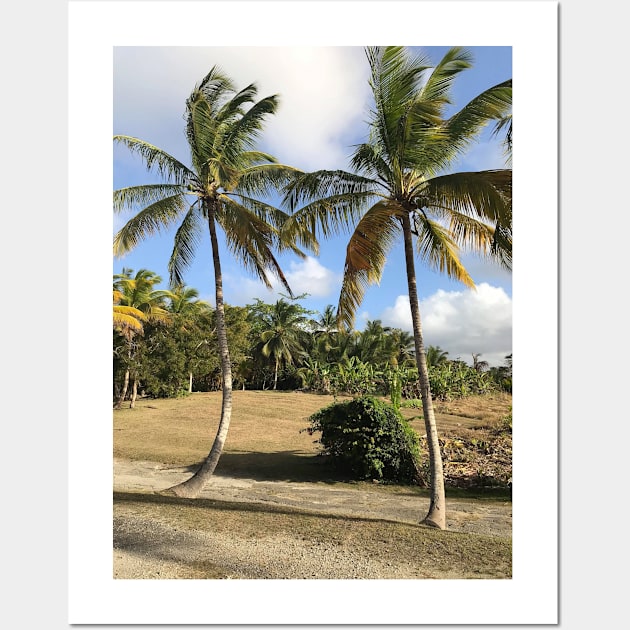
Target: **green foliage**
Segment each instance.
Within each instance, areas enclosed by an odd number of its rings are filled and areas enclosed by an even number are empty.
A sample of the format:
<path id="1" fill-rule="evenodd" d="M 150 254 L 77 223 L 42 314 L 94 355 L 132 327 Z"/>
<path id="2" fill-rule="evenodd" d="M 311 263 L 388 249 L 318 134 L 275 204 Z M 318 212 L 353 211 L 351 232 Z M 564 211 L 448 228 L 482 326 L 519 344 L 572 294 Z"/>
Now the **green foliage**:
<path id="1" fill-rule="evenodd" d="M 389 393 L 392 406 L 397 410 L 400 409 L 402 401 L 402 377 L 404 376 L 404 372 L 396 365 L 390 365 L 385 371 L 384 375 L 389 385 Z"/>
<path id="2" fill-rule="evenodd" d="M 349 401 L 329 405 L 309 417 L 310 427 L 306 430 L 311 434 L 318 432 L 322 433 L 319 441 L 323 448 L 324 454 L 331 456 L 335 465 L 341 470 L 357 479 L 374 479 L 404 483 L 416 482 L 420 459 L 419 439 L 416 433 L 398 411 L 391 405 L 369 396 L 362 396 Z"/>

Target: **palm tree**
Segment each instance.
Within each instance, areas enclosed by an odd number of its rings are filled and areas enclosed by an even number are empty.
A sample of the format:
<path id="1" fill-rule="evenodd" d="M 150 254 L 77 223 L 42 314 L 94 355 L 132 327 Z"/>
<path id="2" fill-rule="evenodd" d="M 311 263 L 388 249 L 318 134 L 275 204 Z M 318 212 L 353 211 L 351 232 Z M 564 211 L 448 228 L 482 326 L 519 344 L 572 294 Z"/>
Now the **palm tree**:
<path id="1" fill-rule="evenodd" d="M 302 307 L 297 304 L 280 299 L 266 311 L 262 315 L 262 321 L 263 329 L 260 335 L 260 349 L 263 356 L 274 358 L 274 381 L 273 390 L 277 389 L 278 376 L 280 364 L 292 365 L 297 357 L 305 354 L 304 345 L 306 327 L 309 323 L 308 312 Z"/>
<path id="2" fill-rule="evenodd" d="M 475 284 L 460 260 L 460 247 L 466 247 L 497 260 L 507 268 L 511 268 L 511 169 L 448 173 L 449 167 L 470 145 L 487 123 L 505 118 L 511 107 L 511 79 L 486 90 L 450 117 L 445 117 L 455 76 L 472 65 L 470 53 L 458 47 L 451 48 L 436 66 L 421 56 L 411 58 L 403 47 L 376 47 L 365 49 L 371 71 L 370 84 L 374 101 L 370 119 L 368 141 L 356 147 L 351 163 L 355 173 L 339 171 L 320 171 L 300 176 L 287 188 L 285 202 L 295 212 L 290 222 L 306 226 L 324 236 L 346 229 L 354 229 L 348 244 L 338 314 L 342 323 L 351 327 L 367 286 L 380 280 L 388 252 L 402 234 L 418 371 L 429 450 L 431 497 L 430 507 L 423 523 L 440 528 L 446 528 L 443 468 L 431 396 L 419 307 L 413 242 L 415 237 L 417 254 L 425 264 L 470 287 Z"/>
<path id="3" fill-rule="evenodd" d="M 482 355 L 479 353 L 472 353 L 473 361 L 473 369 L 478 372 L 483 372 L 489 368 L 489 363 L 486 361 L 478 359 Z"/>
<path id="4" fill-rule="evenodd" d="M 114 328 L 120 331 L 125 341 L 127 364 L 122 387 L 115 408 L 120 409 L 126 396 L 131 375 L 131 366 L 134 361 L 134 338 L 144 333 L 143 322 L 158 323 L 165 323 L 170 321 L 170 316 L 165 307 L 167 298 L 170 297 L 170 292 L 162 290 L 154 290 L 154 286 L 162 282 L 162 278 L 153 272 L 142 268 L 132 277 L 133 270 L 124 267 L 121 274 L 114 275 L 114 298 L 116 302 L 114 306 Z M 137 394 L 137 376 L 134 371 L 132 382 L 132 394 L 129 408 L 134 408 Z"/>
<path id="5" fill-rule="evenodd" d="M 217 225 L 223 230 L 227 247 L 244 266 L 271 288 L 268 272 L 274 273 L 291 294 L 291 289 L 273 253 L 274 248 L 281 250 L 289 248 L 299 255 L 304 255 L 290 242 L 286 243 L 278 229 L 287 215 L 262 200 L 269 197 L 276 187 L 284 185 L 293 169 L 277 163 L 273 156 L 253 149 L 266 117 L 275 113 L 279 98 L 275 95 L 256 100 L 257 88 L 254 83 L 237 92 L 232 81 L 215 66 L 194 88 L 186 102 L 186 134 L 190 150 L 191 166 L 187 166 L 164 151 L 140 139 L 119 135 L 113 139 L 143 158 L 148 169 L 156 169 L 164 183 L 126 188 L 114 192 L 114 210 L 119 211 L 130 208 L 140 211 L 116 234 L 113 253 L 121 255 L 132 249 L 141 240 L 174 223 L 179 223 L 169 264 L 170 285 L 183 284 L 183 273 L 193 259 L 204 225 L 209 232 L 214 270 L 216 329 L 222 376 L 222 408 L 218 430 L 209 454 L 199 469 L 191 478 L 166 491 L 179 496 L 196 497 L 215 470 L 227 436 L 232 411 L 232 370 L 226 330 L 222 275 L 217 232 Z M 299 241 L 309 243 L 308 235 L 302 234 Z"/>
<path id="6" fill-rule="evenodd" d="M 388 349 L 388 353 L 390 358 L 390 363 L 402 366 L 409 362 L 414 362 L 415 342 L 413 335 L 408 332 L 398 328 L 392 328 L 386 336 L 386 345 Z"/>
<path id="7" fill-rule="evenodd" d="M 211 315 L 212 309 L 210 304 L 203 300 L 198 299 L 199 293 L 197 289 L 181 285 L 177 285 L 171 289 L 170 303 L 167 309 L 173 313 L 177 320 L 179 325 L 179 329 L 186 337 L 190 337 L 195 328 L 200 317 L 205 314 Z M 197 351 L 199 347 L 208 343 L 208 340 L 204 338 L 201 342 L 196 341 L 192 348 L 188 348 L 187 356 L 188 370 L 188 392 L 192 394 L 193 388 L 193 369 Z"/>
<path id="8" fill-rule="evenodd" d="M 426 362 L 428 367 L 435 367 L 443 364 L 448 361 L 448 351 L 442 350 L 440 346 L 433 346 L 431 345 L 426 348 Z"/>
<path id="9" fill-rule="evenodd" d="M 119 290 L 113 289 L 113 328 L 122 334 L 126 338 L 136 334 L 142 334 L 143 330 L 143 324 L 148 319 L 142 311 L 134 307 L 121 304 L 124 294 Z"/>

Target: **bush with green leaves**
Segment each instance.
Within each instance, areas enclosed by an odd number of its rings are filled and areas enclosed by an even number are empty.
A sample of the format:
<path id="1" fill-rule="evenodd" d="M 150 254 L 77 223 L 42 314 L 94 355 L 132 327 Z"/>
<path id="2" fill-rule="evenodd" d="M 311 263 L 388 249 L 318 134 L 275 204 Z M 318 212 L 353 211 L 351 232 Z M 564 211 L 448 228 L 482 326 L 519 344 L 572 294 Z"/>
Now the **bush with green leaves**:
<path id="1" fill-rule="evenodd" d="M 310 434 L 321 432 L 319 442 L 322 446 L 324 454 L 331 457 L 334 465 L 343 473 L 355 479 L 372 479 L 402 483 L 417 483 L 420 464 L 420 452 L 418 435 L 399 412 L 392 405 L 370 396 L 362 396 L 351 400 L 332 404 L 309 416 L 310 426 L 307 430 Z"/>

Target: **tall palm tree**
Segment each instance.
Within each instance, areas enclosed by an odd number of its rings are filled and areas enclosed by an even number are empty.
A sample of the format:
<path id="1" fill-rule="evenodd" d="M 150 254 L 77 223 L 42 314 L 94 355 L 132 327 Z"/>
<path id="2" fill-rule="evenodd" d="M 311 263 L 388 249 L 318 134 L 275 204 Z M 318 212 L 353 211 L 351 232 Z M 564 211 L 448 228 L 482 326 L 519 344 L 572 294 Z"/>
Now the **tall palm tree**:
<path id="1" fill-rule="evenodd" d="M 134 361 L 134 338 L 144 333 L 143 322 L 156 323 L 165 323 L 170 321 L 170 315 L 166 309 L 166 300 L 171 294 L 167 291 L 154 289 L 154 286 L 162 282 L 162 278 L 153 272 L 145 269 L 140 270 L 132 276 L 133 270 L 124 267 L 121 274 L 114 275 L 114 286 L 113 290 L 116 303 L 114 307 L 114 328 L 120 331 L 125 341 L 127 364 L 122 387 L 115 408 L 120 409 L 127 394 L 130 379 L 132 379 L 132 392 L 130 407 L 134 409 L 137 392 L 137 375 L 132 373 L 131 366 Z M 121 321 L 124 316 L 124 322 Z"/>
<path id="2" fill-rule="evenodd" d="M 179 223 L 169 264 L 170 285 L 183 284 L 183 274 L 193 258 L 205 225 L 209 232 L 214 270 L 216 329 L 222 376 L 222 407 L 218 430 L 211 449 L 202 465 L 190 479 L 168 490 L 172 495 L 196 497 L 216 468 L 227 436 L 232 411 L 232 370 L 226 330 L 222 275 L 217 232 L 217 226 L 223 230 L 227 247 L 244 266 L 270 287 L 268 272 L 274 273 L 291 294 L 290 288 L 273 252 L 274 248 L 281 250 L 289 248 L 302 257 L 302 252 L 281 237 L 279 228 L 287 215 L 264 201 L 277 187 L 285 184 L 292 168 L 279 164 L 272 155 L 255 150 L 255 144 L 267 117 L 275 113 L 279 102 L 276 94 L 256 101 L 257 87 L 253 83 L 238 92 L 232 82 L 216 65 L 194 88 L 186 102 L 186 136 L 189 144 L 191 165 L 186 165 L 162 150 L 140 139 L 119 135 L 113 139 L 143 158 L 148 169 L 156 169 L 164 183 L 125 188 L 114 192 L 114 210 L 119 211 L 130 208 L 140 211 L 116 234 L 113 253 L 120 255 L 132 249 L 141 240 L 168 226 Z M 301 242 L 309 243 L 309 235 L 301 234 Z"/>
<path id="3" fill-rule="evenodd" d="M 346 229 L 354 230 L 348 243 L 338 313 L 341 321 L 350 327 L 367 286 L 380 281 L 387 254 L 402 235 L 415 345 L 415 360 L 418 368 L 431 471 L 431 503 L 423 523 L 440 528 L 446 527 L 443 468 L 432 402 L 418 300 L 414 249 L 423 263 L 471 287 L 475 284 L 460 260 L 460 248 L 468 247 L 511 268 L 511 169 L 449 173 L 449 167 L 471 144 L 486 124 L 505 118 L 511 109 L 511 79 L 485 90 L 452 116 L 445 116 L 454 80 L 461 71 L 471 66 L 472 57 L 460 47 L 451 48 L 436 66 L 422 56 L 411 57 L 403 47 L 377 47 L 365 49 L 371 70 L 370 85 L 374 101 L 370 116 L 368 141 L 356 147 L 351 163 L 355 172 L 323 171 L 301 175 L 287 188 L 285 201 L 294 213 L 290 222 L 307 226 L 314 232 L 323 236 Z"/>

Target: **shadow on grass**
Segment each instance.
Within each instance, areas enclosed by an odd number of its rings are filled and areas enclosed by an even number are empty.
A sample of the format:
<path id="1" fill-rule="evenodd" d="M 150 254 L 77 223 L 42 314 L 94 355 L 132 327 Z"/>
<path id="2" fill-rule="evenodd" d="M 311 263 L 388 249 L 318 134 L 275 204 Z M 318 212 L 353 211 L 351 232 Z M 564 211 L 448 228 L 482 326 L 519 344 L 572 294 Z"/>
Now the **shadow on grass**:
<path id="1" fill-rule="evenodd" d="M 262 481 L 313 482 L 333 483 L 352 481 L 337 470 L 331 464 L 330 460 L 324 456 L 307 455 L 299 451 L 281 451 L 268 453 L 252 452 L 231 452 L 227 451 L 222 454 L 215 472 L 217 476 L 223 475 L 238 478 Z M 200 462 L 188 468 L 194 473 L 203 462 Z"/>
<path id="2" fill-rule="evenodd" d="M 298 451 L 281 451 L 268 453 L 254 452 L 228 452 L 223 453 L 215 472 L 216 476 L 223 476 L 260 481 L 273 481 L 323 483 L 327 484 L 346 483 L 354 485 L 371 484 L 371 480 L 358 481 L 334 466 L 330 458 L 319 455 L 311 455 Z M 511 489 L 499 487 L 471 487 L 467 488 L 446 487 L 447 499 L 511 501 Z M 428 496 L 429 488 L 413 485 L 380 483 L 381 487 L 391 487 L 398 494 L 405 496 Z M 192 475 L 198 470 L 202 462 L 187 466 L 187 470 Z"/>

